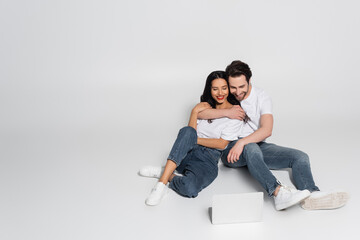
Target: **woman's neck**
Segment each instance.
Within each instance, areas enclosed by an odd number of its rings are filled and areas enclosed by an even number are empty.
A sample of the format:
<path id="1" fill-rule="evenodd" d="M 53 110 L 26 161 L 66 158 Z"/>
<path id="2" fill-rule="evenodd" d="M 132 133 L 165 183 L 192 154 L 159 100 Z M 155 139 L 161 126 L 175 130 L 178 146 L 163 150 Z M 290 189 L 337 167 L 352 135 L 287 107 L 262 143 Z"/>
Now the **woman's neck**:
<path id="1" fill-rule="evenodd" d="M 227 109 L 232 107 L 233 105 L 227 101 L 225 101 L 221 104 L 216 104 L 216 109 Z"/>

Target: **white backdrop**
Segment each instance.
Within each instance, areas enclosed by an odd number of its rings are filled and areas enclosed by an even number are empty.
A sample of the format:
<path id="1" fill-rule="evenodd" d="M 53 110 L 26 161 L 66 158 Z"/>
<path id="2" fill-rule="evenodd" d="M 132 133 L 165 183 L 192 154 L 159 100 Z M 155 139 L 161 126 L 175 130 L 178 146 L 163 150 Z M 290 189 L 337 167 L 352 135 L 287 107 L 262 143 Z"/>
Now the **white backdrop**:
<path id="1" fill-rule="evenodd" d="M 51 157 L 60 155 L 67 151 L 96 153 L 100 148 L 117 158 L 105 163 L 107 167 L 119 160 L 124 167 L 135 161 L 136 168 L 146 163 L 163 161 L 179 128 L 186 124 L 191 109 L 199 100 L 206 77 L 211 71 L 225 68 L 232 60 L 239 59 L 248 63 L 253 71 L 253 84 L 266 90 L 272 97 L 274 107 L 275 125 L 272 141 L 289 146 L 295 146 L 309 151 L 318 156 L 328 151 L 327 144 L 339 148 L 338 155 L 345 150 L 354 153 L 358 143 L 360 112 L 359 108 L 360 18 L 358 1 L 284 1 L 238 1 L 232 0 L 218 1 L 124 0 L 82 1 L 78 0 L 48 1 L 1 0 L 0 5 L 0 111 L 1 184 L 3 192 L 10 191 L 9 179 L 14 179 L 19 166 L 21 174 L 39 167 L 46 170 L 46 163 L 54 161 Z M 46 161 L 38 160 L 41 152 L 50 154 Z M 313 166 L 320 168 L 322 159 Z M 354 163 L 356 159 L 349 159 L 348 164 Z M 3 199 L 8 205 L 12 199 Z"/>
<path id="2" fill-rule="evenodd" d="M 358 122 L 360 114 L 355 104 L 359 101 L 358 89 L 359 85 L 358 65 L 360 58 L 360 41 L 358 7 L 357 1 L 169 1 L 1 1 L 1 68 L 0 105 L 2 113 L 1 122 L 1 131 L 25 131 L 29 129 L 48 130 L 61 129 L 94 129 L 101 126 L 110 129 L 129 129 L 129 124 L 134 132 L 143 126 L 168 127 L 175 128 L 186 123 L 184 119 L 192 105 L 198 101 L 207 74 L 213 70 L 224 69 L 233 59 L 240 59 L 248 63 L 253 71 L 253 83 L 268 91 L 273 98 L 277 120 L 286 119 L 293 122 L 297 119 L 314 121 L 321 123 L 320 119 L 338 124 L 341 131 L 355 126 L 347 122 Z"/>

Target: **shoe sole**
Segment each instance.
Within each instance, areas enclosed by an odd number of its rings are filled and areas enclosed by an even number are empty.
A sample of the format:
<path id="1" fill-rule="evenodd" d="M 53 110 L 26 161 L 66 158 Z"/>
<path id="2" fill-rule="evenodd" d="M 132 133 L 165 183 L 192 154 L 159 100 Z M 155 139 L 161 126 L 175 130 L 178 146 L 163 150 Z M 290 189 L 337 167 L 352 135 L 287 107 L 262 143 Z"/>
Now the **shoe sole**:
<path id="1" fill-rule="evenodd" d="M 141 169 L 139 170 L 138 175 L 143 176 L 141 177 L 155 178 L 160 179 L 161 176 L 164 170 L 163 166 L 160 171 L 160 173 L 147 174 L 141 171 Z"/>
<path id="2" fill-rule="evenodd" d="M 295 200 L 279 205 L 281 206 L 276 206 L 276 210 L 280 211 L 293 206 L 299 203 L 310 196 L 310 194 L 312 193 L 308 192 L 305 194 L 304 192 L 304 196 L 299 197 L 298 199 L 293 199 Z"/>
<path id="3" fill-rule="evenodd" d="M 160 176 L 158 175 L 149 175 L 143 174 L 140 172 L 138 172 L 138 176 L 139 175 L 143 177 L 154 178 L 160 179 Z"/>
<path id="4" fill-rule="evenodd" d="M 169 192 L 169 188 L 167 186 L 166 189 L 165 188 L 164 192 L 160 198 L 156 201 L 148 201 L 148 197 L 145 201 L 145 204 L 148 206 L 155 206 L 159 204 L 160 204 L 161 201 L 167 196 Z"/>
<path id="5" fill-rule="evenodd" d="M 151 174 L 153 175 L 141 173 L 141 171 L 138 172 L 138 175 L 143 177 L 154 178 L 160 179 L 161 176 L 164 170 L 163 168 L 160 174 Z M 176 171 L 176 170 L 172 173 L 176 176 L 184 176 Z"/>
<path id="6" fill-rule="evenodd" d="M 305 200 L 301 203 L 301 207 L 306 210 L 321 210 L 334 209 L 339 208 L 345 205 L 349 198 L 349 194 L 345 192 L 335 192 L 325 196 L 316 198 L 309 198 Z"/>

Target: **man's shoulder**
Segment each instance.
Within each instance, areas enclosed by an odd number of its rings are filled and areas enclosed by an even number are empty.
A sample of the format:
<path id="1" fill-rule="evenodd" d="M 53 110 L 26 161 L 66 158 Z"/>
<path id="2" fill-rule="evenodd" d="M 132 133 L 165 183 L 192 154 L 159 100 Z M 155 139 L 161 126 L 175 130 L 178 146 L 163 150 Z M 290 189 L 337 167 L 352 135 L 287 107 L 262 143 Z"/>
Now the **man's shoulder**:
<path id="1" fill-rule="evenodd" d="M 253 95 L 255 95 L 259 98 L 270 98 L 270 97 L 267 93 L 266 91 L 261 88 L 260 88 L 253 86 L 252 87 L 252 92 L 253 90 L 255 94 Z"/>

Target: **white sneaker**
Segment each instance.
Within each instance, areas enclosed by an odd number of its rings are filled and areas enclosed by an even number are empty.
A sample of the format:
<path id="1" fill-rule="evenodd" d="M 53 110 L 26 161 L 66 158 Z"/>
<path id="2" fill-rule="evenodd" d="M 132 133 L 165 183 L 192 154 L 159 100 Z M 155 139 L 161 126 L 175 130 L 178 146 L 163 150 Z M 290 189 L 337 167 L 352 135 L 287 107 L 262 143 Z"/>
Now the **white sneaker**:
<path id="1" fill-rule="evenodd" d="M 164 167 L 156 166 L 144 166 L 146 167 L 142 167 L 139 172 L 140 175 L 145 177 L 160 178 L 164 170 Z"/>
<path id="2" fill-rule="evenodd" d="M 157 182 L 157 183 L 152 190 L 149 196 L 146 200 L 145 203 L 148 205 L 153 206 L 158 205 L 161 201 L 161 200 L 166 193 L 167 193 L 168 189 L 168 184 L 166 185 L 161 182 Z"/>
<path id="3" fill-rule="evenodd" d="M 278 193 L 276 197 L 274 197 L 275 205 L 276 210 L 282 210 L 292 206 L 300 202 L 310 196 L 310 191 L 306 190 L 302 190 L 302 191 L 282 185 L 280 188 Z"/>
<path id="4" fill-rule="evenodd" d="M 303 209 L 310 210 L 330 209 L 334 209 L 339 208 L 345 205 L 349 199 L 350 197 L 348 193 L 346 192 L 341 191 L 337 192 L 336 191 L 328 192 L 316 191 L 311 193 L 310 197 L 301 202 L 301 206 Z"/>

